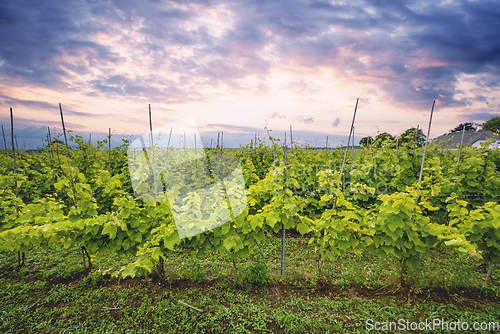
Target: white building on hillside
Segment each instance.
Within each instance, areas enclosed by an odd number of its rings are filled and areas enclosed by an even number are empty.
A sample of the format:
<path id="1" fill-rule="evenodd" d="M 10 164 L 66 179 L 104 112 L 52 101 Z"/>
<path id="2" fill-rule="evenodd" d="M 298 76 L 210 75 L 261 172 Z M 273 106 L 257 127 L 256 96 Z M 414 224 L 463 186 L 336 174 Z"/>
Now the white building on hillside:
<path id="1" fill-rule="evenodd" d="M 500 137 L 489 130 L 483 129 L 478 130 L 466 131 L 465 130 L 463 142 L 464 146 L 469 146 L 475 148 L 481 148 L 481 144 L 492 138 L 496 137 L 498 140 L 492 144 L 489 145 L 489 148 L 500 148 Z M 458 132 L 449 133 L 439 136 L 432 141 L 436 144 L 438 144 L 442 141 L 446 142 L 451 149 L 459 148 L 461 140 L 462 134 L 461 130 Z"/>

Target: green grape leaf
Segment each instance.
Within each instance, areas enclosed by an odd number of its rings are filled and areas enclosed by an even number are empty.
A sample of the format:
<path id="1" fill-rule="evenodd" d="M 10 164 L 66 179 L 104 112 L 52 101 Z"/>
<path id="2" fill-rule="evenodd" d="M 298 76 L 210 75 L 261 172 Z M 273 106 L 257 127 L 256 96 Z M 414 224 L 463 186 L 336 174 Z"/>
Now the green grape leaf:
<path id="1" fill-rule="evenodd" d="M 297 226 L 297 231 L 303 235 L 309 232 L 309 226 L 303 223 L 299 223 Z"/>
<path id="2" fill-rule="evenodd" d="M 117 226 L 113 224 L 106 224 L 106 225 L 103 229 L 101 233 L 102 235 L 109 234 L 110 239 L 114 239 L 116 235 L 117 231 Z"/>
<path id="3" fill-rule="evenodd" d="M 237 243 L 231 235 L 230 237 L 228 237 L 224 240 L 223 245 L 226 249 L 227 251 L 231 251 L 229 250 L 237 245 Z"/>

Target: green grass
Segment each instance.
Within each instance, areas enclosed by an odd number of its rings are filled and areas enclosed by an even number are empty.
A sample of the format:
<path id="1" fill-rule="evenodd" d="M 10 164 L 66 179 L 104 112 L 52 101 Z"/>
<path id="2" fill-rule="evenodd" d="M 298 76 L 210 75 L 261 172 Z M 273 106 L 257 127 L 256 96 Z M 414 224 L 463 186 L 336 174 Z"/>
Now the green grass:
<path id="1" fill-rule="evenodd" d="M 287 239 L 286 273 L 281 277 L 281 240 L 276 238 L 263 245 L 255 259 L 239 259 L 234 263 L 222 254 L 193 255 L 180 248 L 166 255 L 164 276 L 145 274 L 140 278 L 122 280 L 111 278 L 110 274 L 135 258 L 112 255 L 94 257 L 92 272 L 84 272 L 80 249 L 59 250 L 55 248 L 33 250 L 26 254 L 25 266 L 17 268 L 17 254 L 0 251 L 0 332 L 5 333 L 364 333 L 367 319 L 382 322 L 405 320 L 416 322 L 441 318 L 449 321 L 500 322 L 499 287 L 496 278 L 498 267 L 493 270 L 492 284 L 486 287 L 483 280 L 486 269 L 473 260 L 452 252 L 435 251 L 430 261 L 424 261 L 421 267 L 401 280 L 398 260 L 390 257 L 384 259 L 346 254 L 332 260 L 321 260 L 302 237 Z M 179 300 L 207 312 L 201 313 L 182 304 Z"/>

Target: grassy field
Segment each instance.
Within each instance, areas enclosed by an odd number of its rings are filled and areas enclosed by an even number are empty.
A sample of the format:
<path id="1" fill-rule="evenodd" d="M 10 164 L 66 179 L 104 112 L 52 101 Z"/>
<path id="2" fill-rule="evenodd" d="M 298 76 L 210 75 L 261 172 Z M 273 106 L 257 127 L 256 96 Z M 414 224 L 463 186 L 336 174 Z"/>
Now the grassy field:
<path id="1" fill-rule="evenodd" d="M 0 332 L 9 333 L 365 333 L 369 323 L 406 321 L 419 323 L 436 319 L 452 322 L 500 322 L 498 268 L 494 267 L 491 285 L 484 285 L 486 268 L 469 258 L 445 250 L 433 252 L 431 261 L 424 261 L 420 269 L 401 279 L 398 260 L 388 257 L 384 259 L 346 254 L 334 260 L 321 261 L 305 238 L 291 238 L 287 240 L 286 274 L 281 276 L 281 238 L 270 238 L 255 259 L 232 261 L 219 254 L 192 255 L 180 248 L 169 254 L 164 264 L 165 272 L 143 273 L 143 277 L 122 279 L 112 277 L 112 273 L 133 259 L 119 256 L 94 256 L 92 270 L 84 272 L 79 249 L 34 249 L 26 255 L 25 266 L 17 267 L 17 254 L 1 251 L 0 259 Z M 457 332 L 439 327 L 435 332 Z M 178 301 L 184 302 L 203 311 L 192 309 Z M 410 329 L 397 332 L 414 332 Z"/>

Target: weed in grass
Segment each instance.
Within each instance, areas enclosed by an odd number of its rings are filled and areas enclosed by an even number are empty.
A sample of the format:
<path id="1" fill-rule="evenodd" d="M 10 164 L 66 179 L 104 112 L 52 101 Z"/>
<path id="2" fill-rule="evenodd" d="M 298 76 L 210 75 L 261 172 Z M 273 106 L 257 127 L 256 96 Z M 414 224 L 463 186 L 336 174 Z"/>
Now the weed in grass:
<path id="1" fill-rule="evenodd" d="M 206 274 L 199 260 L 195 258 L 191 260 L 191 259 L 184 263 L 183 267 L 181 269 L 181 277 L 184 279 L 194 281 L 200 281 L 206 278 Z"/>
<path id="2" fill-rule="evenodd" d="M 174 271 L 175 272 L 170 273 L 169 277 L 168 278 L 169 283 L 173 283 L 176 280 L 180 278 L 179 274 L 178 273 Z"/>
<path id="3" fill-rule="evenodd" d="M 45 278 L 51 278 L 55 279 L 59 278 L 66 279 L 72 279 L 79 275 L 82 271 L 82 268 L 77 266 L 67 267 L 61 266 L 57 266 L 45 272 L 44 273 Z"/>
<path id="4" fill-rule="evenodd" d="M 99 285 L 102 280 L 103 275 L 100 271 L 98 271 L 90 273 L 80 281 L 80 286 L 86 288 L 96 287 L 99 286 Z"/>
<path id="5" fill-rule="evenodd" d="M 256 262 L 248 265 L 246 269 L 247 273 L 247 281 L 251 284 L 264 284 L 268 282 L 268 271 L 266 261 L 263 253 L 258 253 L 256 256 Z"/>

